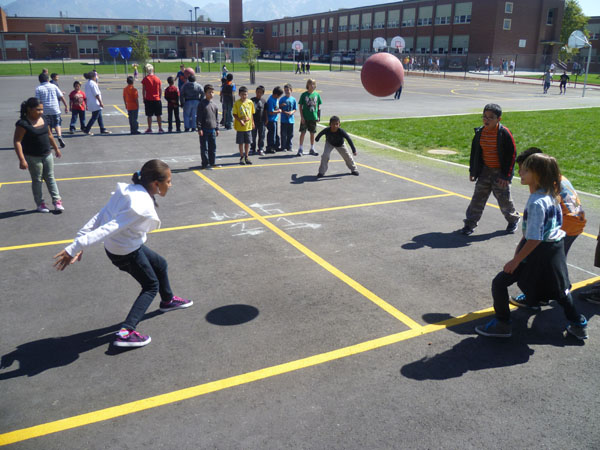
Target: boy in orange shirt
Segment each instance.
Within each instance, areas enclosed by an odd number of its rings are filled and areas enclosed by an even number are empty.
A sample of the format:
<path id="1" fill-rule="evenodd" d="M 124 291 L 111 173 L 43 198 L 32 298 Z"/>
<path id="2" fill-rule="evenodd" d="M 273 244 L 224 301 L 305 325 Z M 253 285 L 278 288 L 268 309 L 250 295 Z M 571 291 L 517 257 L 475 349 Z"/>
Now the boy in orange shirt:
<path id="1" fill-rule="evenodd" d="M 134 76 L 127 76 L 127 85 L 123 91 L 123 97 L 126 109 L 128 113 L 129 122 L 130 126 L 130 133 L 133 135 L 142 133 L 138 130 L 139 126 L 138 119 L 139 104 L 138 95 L 139 95 L 137 89 L 133 86 L 134 82 Z"/>

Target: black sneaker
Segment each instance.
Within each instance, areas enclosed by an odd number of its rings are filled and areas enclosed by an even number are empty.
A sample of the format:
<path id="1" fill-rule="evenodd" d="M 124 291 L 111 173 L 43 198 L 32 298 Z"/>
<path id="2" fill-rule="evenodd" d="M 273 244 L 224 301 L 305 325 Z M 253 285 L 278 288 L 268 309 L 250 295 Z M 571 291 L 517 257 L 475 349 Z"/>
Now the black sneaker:
<path id="1" fill-rule="evenodd" d="M 458 230 L 458 233 L 462 234 L 466 236 L 472 235 L 474 231 L 475 230 L 465 225 L 462 229 Z"/>
<path id="2" fill-rule="evenodd" d="M 478 326 L 474 329 L 478 334 L 489 337 L 494 337 L 507 338 L 511 337 L 512 333 L 511 326 L 509 322 L 503 322 L 498 320 L 494 318 L 484 326 Z"/>
<path id="3" fill-rule="evenodd" d="M 60 147 L 61 148 L 65 148 L 66 144 L 65 143 L 61 136 L 58 136 L 57 139 L 59 143 Z"/>
<path id="4" fill-rule="evenodd" d="M 309 152 L 309 155 L 316 156 L 320 155 L 318 154 L 320 153 L 316 152 L 312 147 Z"/>
<path id="5" fill-rule="evenodd" d="M 324 177 L 324 174 L 318 173 L 317 176 L 317 178 L 321 178 Z"/>
<path id="6" fill-rule="evenodd" d="M 249 158 L 246 157 L 245 160 L 245 164 L 248 165 L 252 165 L 252 163 Z"/>
<path id="7" fill-rule="evenodd" d="M 508 224 L 506 228 L 506 233 L 510 234 L 514 234 L 518 228 L 519 222 L 521 221 L 516 221 L 518 222 L 510 223 Z"/>
<path id="8" fill-rule="evenodd" d="M 359 176 L 359 172 L 355 170 L 356 171 L 352 171 L 351 174 L 355 176 Z"/>
<path id="9" fill-rule="evenodd" d="M 239 164 L 241 165 L 245 165 L 246 163 L 243 157 L 241 157 L 240 160 Z"/>
<path id="10" fill-rule="evenodd" d="M 568 324 L 566 331 L 570 334 L 581 340 L 588 339 L 587 323 L 586 319 L 582 317 L 583 321 L 579 323 L 572 322 L 569 326 Z"/>

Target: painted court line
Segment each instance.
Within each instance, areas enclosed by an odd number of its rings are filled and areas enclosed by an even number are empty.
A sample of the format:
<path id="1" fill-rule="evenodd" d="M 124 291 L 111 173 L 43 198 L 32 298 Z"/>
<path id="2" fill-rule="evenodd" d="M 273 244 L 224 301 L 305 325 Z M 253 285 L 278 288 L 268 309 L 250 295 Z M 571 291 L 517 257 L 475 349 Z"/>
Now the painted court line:
<path id="1" fill-rule="evenodd" d="M 451 196 L 451 194 L 438 194 L 427 196 L 401 199 L 389 200 L 368 203 L 331 207 L 318 209 L 276 214 L 261 216 L 266 219 L 270 219 L 299 215 L 320 213 L 334 211 L 356 208 L 391 204 L 439 198 Z M 239 218 L 228 220 L 219 221 L 163 228 L 150 232 L 153 233 L 159 233 L 163 232 L 187 230 L 215 226 L 239 223 L 244 222 L 256 221 L 257 219 L 252 216 L 247 218 Z M 65 244 L 69 244 L 73 240 L 63 240 L 44 242 L 16 245 L 12 246 L 0 247 L 0 252 L 5 251 L 9 251 L 48 246 Z"/>
<path id="2" fill-rule="evenodd" d="M 323 353 L 219 380 L 214 381 L 111 407 L 38 425 L 0 434 L 0 447 L 47 435 L 102 422 L 138 412 L 155 408 L 198 397 L 215 392 L 293 372 L 384 347 L 454 326 L 474 321 L 492 315 L 494 309 L 488 308 L 436 323 L 382 337 Z M 600 280 L 600 276 L 573 285 L 573 289 L 577 289 Z"/>
<path id="3" fill-rule="evenodd" d="M 422 326 L 395 308 L 391 305 L 332 265 L 285 232 L 263 217 L 256 212 L 199 171 L 194 171 L 194 173 L 204 180 L 208 184 L 250 215 L 256 219 L 264 226 L 274 232 L 284 240 L 342 281 L 410 328 L 416 330 Z"/>

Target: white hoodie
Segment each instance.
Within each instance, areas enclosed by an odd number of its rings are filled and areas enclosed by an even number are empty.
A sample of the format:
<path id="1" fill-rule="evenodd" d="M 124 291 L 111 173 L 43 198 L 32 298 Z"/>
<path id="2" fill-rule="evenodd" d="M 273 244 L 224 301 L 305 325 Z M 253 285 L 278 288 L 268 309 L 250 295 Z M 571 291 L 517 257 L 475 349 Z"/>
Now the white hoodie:
<path id="1" fill-rule="evenodd" d="M 116 191 L 112 193 L 111 197 L 108 202 L 78 233 L 74 242 L 65 248 L 68 254 L 73 256 L 93 244 L 104 241 L 104 245 L 107 251 L 116 255 L 126 255 L 138 249 L 146 240 L 146 234 L 152 230 L 160 228 L 160 221 L 156 212 L 153 199 L 142 185 L 118 183 Z"/>

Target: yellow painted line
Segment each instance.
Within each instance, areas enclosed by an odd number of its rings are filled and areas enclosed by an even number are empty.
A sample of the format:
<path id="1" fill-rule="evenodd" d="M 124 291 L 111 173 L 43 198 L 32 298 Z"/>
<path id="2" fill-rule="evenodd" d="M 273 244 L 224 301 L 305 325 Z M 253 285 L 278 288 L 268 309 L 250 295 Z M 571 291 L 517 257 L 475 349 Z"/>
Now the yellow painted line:
<path id="1" fill-rule="evenodd" d="M 584 232 L 582 232 L 582 235 L 593 239 L 597 239 L 597 237 L 598 236 L 594 235 Z"/>
<path id="2" fill-rule="evenodd" d="M 126 117 L 128 117 L 128 114 L 121 109 L 117 105 L 113 105 L 114 109 L 115 108 L 122 114 Z"/>
<path id="3" fill-rule="evenodd" d="M 214 170 L 240 169 L 247 169 L 263 167 L 280 166 L 294 165 L 311 164 L 320 164 L 320 160 L 313 161 L 303 161 L 284 163 L 277 163 L 257 164 L 253 164 L 249 166 L 245 165 L 233 165 L 218 167 L 214 168 Z M 341 162 L 344 160 L 332 160 L 329 162 Z"/>
<path id="4" fill-rule="evenodd" d="M 63 178 L 59 178 L 55 181 L 64 181 L 85 180 L 94 179 L 107 178 L 131 176 L 133 174 L 114 174 L 110 175 L 103 175 L 89 176 L 81 177 Z M 0 183 L 0 185 L 27 184 L 31 184 L 31 180 L 27 181 L 22 181 L 6 182 Z"/>
<path id="5" fill-rule="evenodd" d="M 280 229 L 246 205 L 213 181 L 197 170 L 193 172 L 200 177 L 208 184 L 250 215 L 255 218 L 263 225 L 271 230 L 308 257 L 342 281 L 368 299 L 397 319 L 412 329 L 418 329 L 422 326 L 401 312 L 369 290 L 348 276 L 313 252 L 291 236 Z"/>
<path id="6" fill-rule="evenodd" d="M 390 345 L 455 325 L 478 319 L 493 314 L 492 307 L 484 310 L 444 321 L 437 324 L 424 326 L 323 353 L 219 380 L 123 404 L 51 422 L 0 434 L 0 446 L 7 445 L 46 435 L 92 424 L 150 409 L 179 402 L 211 393 L 315 366 L 346 357 L 355 355 Z"/>
<path id="7" fill-rule="evenodd" d="M 355 208 L 390 204 L 413 201 L 438 198 L 449 196 L 452 194 L 439 194 L 428 196 L 384 201 L 325 208 L 318 209 L 276 214 L 262 216 L 263 218 L 268 219 L 284 217 L 333 211 Z M 213 226 L 231 224 L 258 220 L 252 216 L 248 218 L 242 218 L 220 221 L 163 228 L 150 232 L 157 233 L 171 231 L 179 231 Z M 0 247 L 0 252 L 7 251 L 56 245 L 65 244 L 72 242 L 71 240 L 61 240 L 57 241 L 45 242 L 17 245 L 5 247 Z"/>

